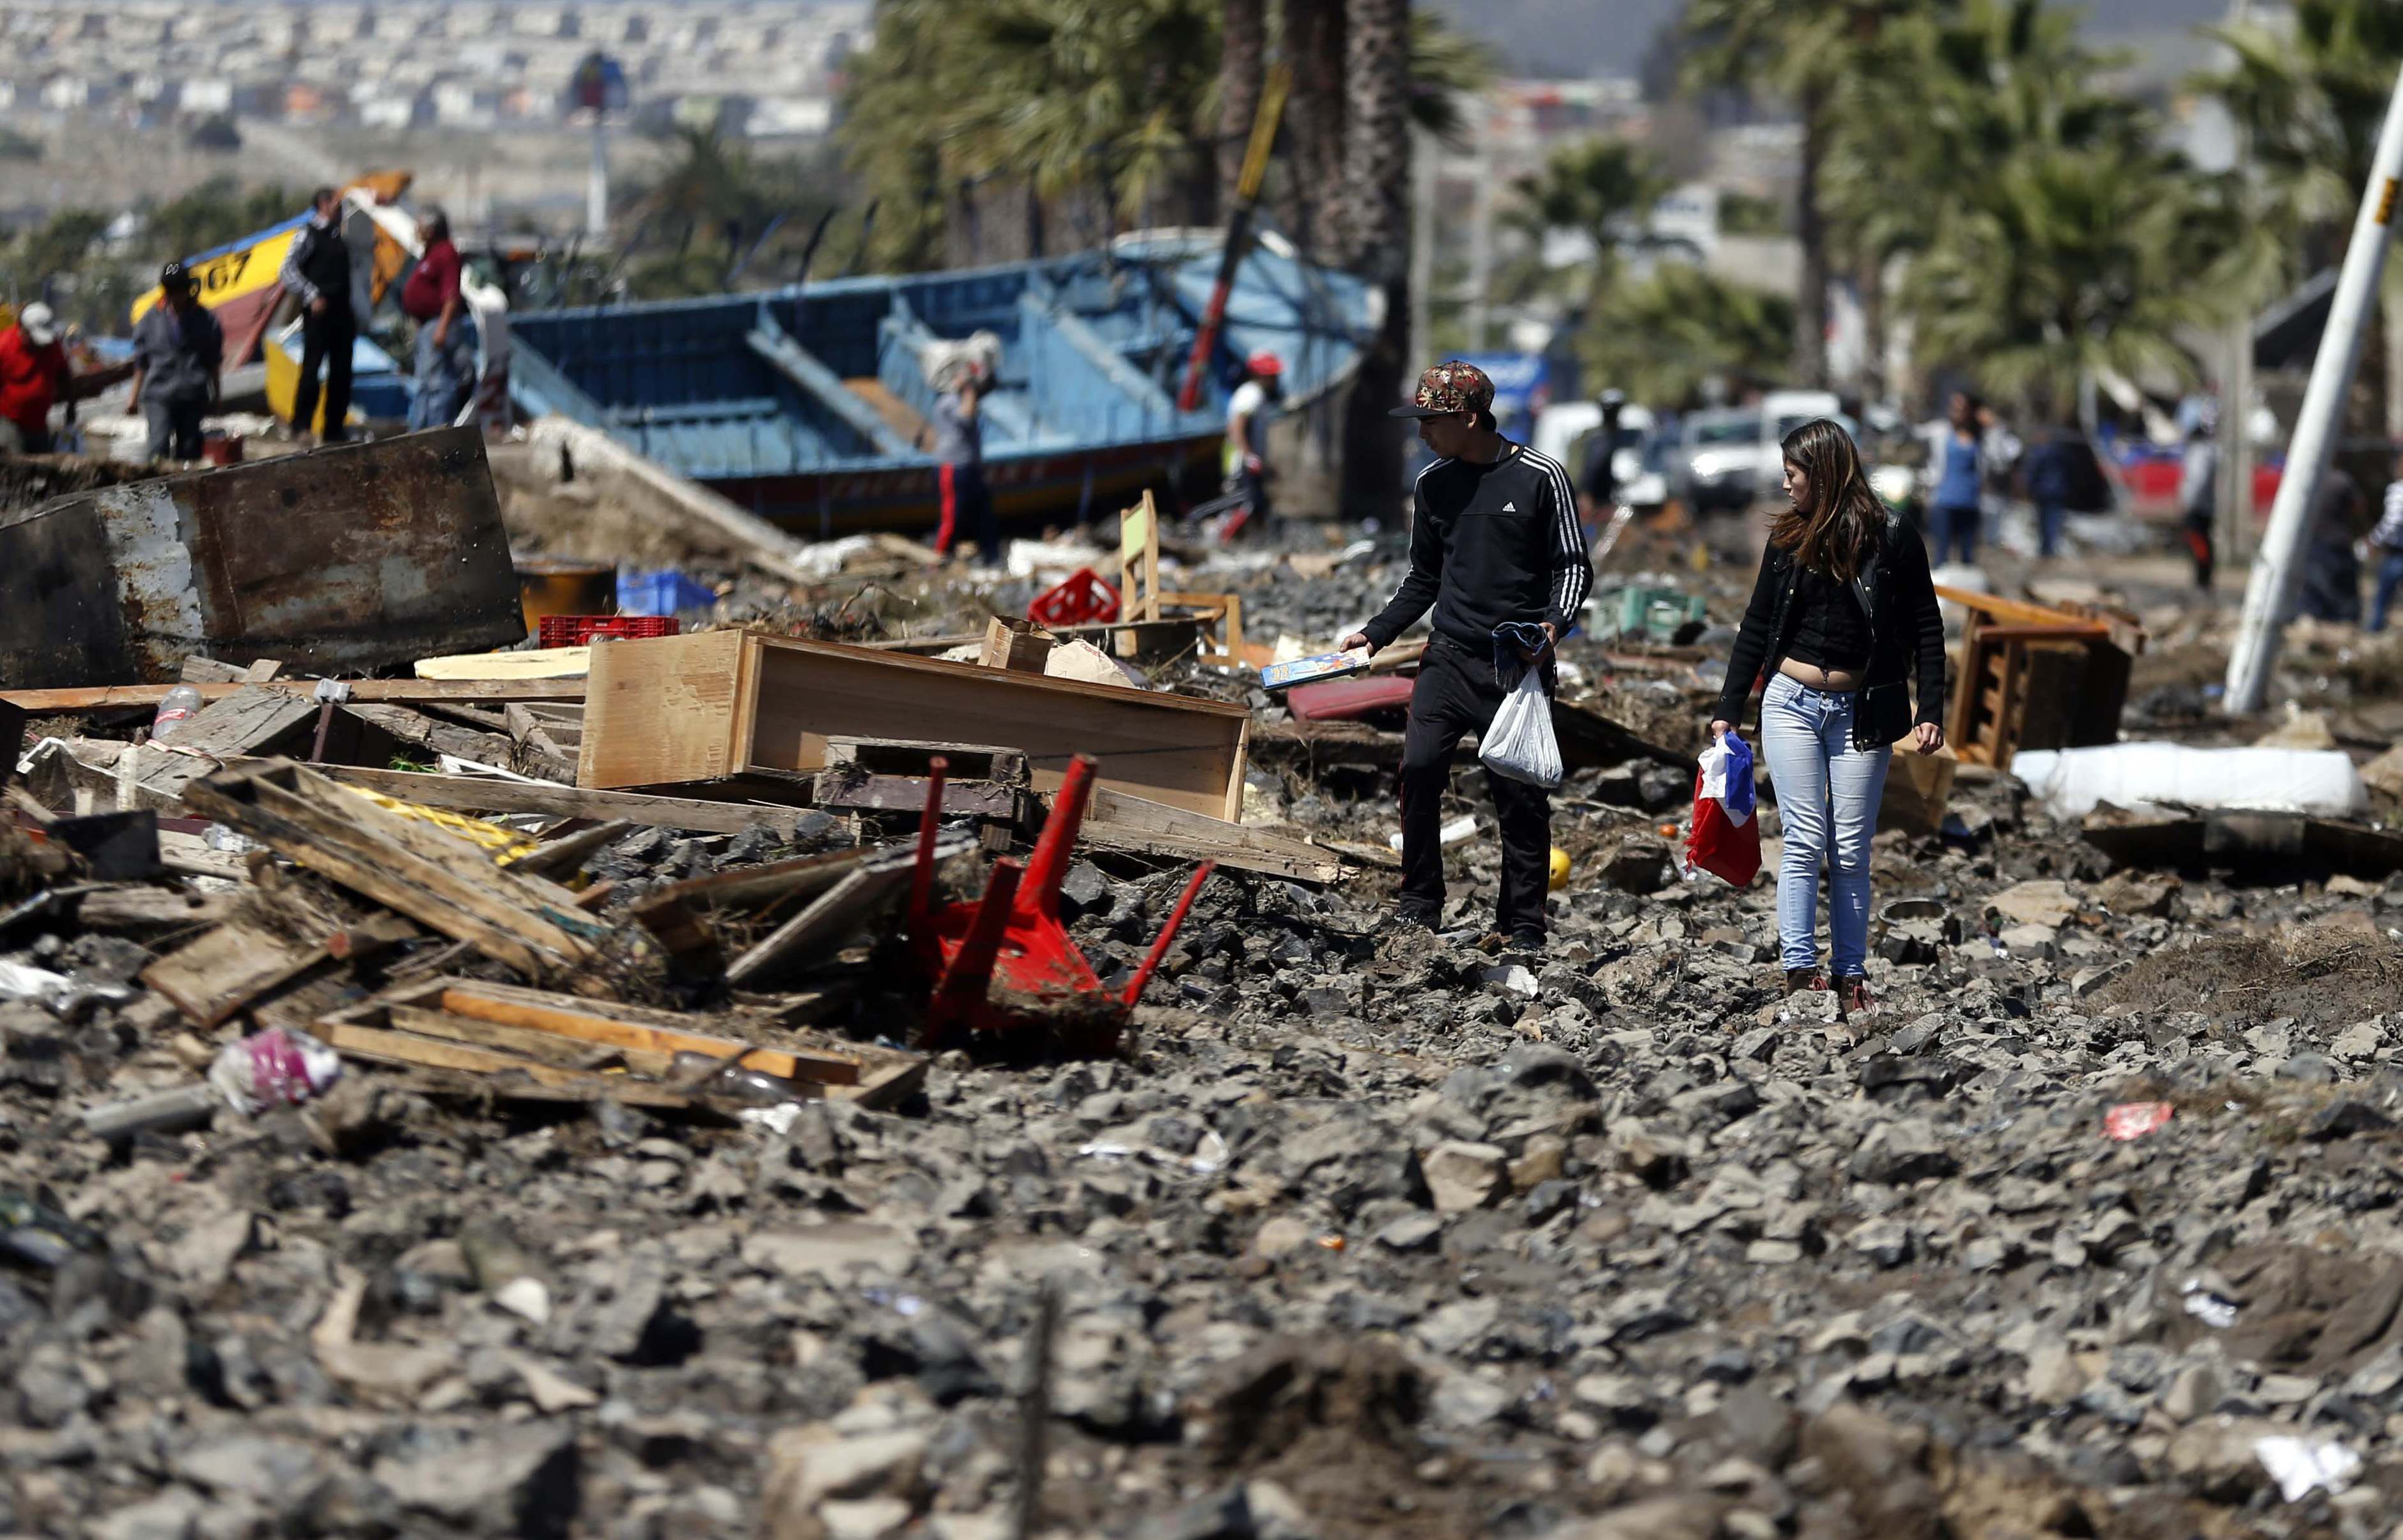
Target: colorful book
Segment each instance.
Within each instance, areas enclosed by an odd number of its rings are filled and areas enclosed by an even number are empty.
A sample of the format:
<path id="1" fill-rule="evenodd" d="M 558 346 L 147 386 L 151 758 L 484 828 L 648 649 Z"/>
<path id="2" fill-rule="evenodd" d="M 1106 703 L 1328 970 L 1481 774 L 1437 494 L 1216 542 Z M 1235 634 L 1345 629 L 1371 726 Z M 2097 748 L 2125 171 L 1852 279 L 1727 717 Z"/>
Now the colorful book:
<path id="1" fill-rule="evenodd" d="M 1363 673 L 1370 667 L 1370 654 L 1366 648 L 1327 653 L 1287 662 L 1271 664 L 1261 670 L 1261 684 L 1268 691 L 1283 690 L 1297 686 Z"/>

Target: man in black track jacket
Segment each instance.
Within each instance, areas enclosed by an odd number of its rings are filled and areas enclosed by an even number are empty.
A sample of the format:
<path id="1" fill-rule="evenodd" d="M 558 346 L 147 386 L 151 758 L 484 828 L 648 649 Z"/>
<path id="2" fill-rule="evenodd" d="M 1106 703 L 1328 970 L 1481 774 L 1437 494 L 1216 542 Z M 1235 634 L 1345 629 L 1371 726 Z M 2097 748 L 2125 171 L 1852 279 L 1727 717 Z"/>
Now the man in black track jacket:
<path id="1" fill-rule="evenodd" d="M 1452 360 L 1424 371 L 1413 403 L 1393 414 L 1418 419 L 1420 437 L 1438 458 L 1420 475 L 1415 487 L 1410 572 L 1387 607 L 1342 645 L 1381 650 L 1433 605 L 1432 632 L 1412 695 L 1400 777 L 1404 876 L 1395 919 L 1405 925 L 1438 925 L 1445 894 L 1438 829 L 1452 756 L 1465 732 L 1487 730 L 1506 694 L 1497 678 L 1494 631 L 1506 623 L 1539 624 L 1547 638 L 1540 651 L 1516 650 L 1550 683 L 1554 642 L 1574 623 L 1593 579 L 1569 479 L 1562 465 L 1496 433 L 1491 380 L 1474 366 Z M 1542 949 L 1550 841 L 1549 794 L 1540 787 L 1488 773 L 1504 846 L 1497 926 L 1520 950 Z"/>

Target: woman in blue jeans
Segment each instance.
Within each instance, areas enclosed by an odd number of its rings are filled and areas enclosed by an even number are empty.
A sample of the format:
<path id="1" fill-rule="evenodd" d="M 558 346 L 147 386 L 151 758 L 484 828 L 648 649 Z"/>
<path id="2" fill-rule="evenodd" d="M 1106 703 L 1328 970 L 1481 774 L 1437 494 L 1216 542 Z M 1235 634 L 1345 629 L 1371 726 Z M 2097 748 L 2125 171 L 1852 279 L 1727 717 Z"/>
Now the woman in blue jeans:
<path id="1" fill-rule="evenodd" d="M 1870 848 L 1893 742 L 1906 739 L 1923 755 L 1941 748 L 1945 679 L 1944 633 L 1922 543 L 1870 492 L 1853 439 L 1840 424 L 1823 418 L 1800 425 L 1783 440 L 1784 489 L 1790 506 L 1773 518 L 1756 586 L 1742 623 L 1711 729 L 1715 739 L 1741 722 L 1756 680 L 1769 673 L 1761 705 L 1760 742 L 1781 814 L 1785 840 L 1778 879 L 1778 917 L 1786 993 L 1829 987 L 1817 970 L 1816 900 L 1822 858 L 1831 868 L 1831 961 L 1840 1015 L 1874 1008 L 1866 976 Z"/>

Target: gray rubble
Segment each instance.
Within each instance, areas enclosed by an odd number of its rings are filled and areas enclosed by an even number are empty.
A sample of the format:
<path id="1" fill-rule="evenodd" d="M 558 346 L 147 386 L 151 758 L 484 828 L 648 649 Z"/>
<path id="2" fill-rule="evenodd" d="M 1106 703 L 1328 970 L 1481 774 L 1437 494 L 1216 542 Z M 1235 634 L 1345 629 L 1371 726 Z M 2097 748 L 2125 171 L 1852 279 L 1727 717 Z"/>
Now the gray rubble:
<path id="1" fill-rule="evenodd" d="M 1025 1068 L 942 1056 L 919 1100 L 886 1113 L 810 1103 L 783 1130 L 436 1102 L 353 1073 L 327 1102 L 110 1147 L 76 1131 L 82 1108 L 175 1081 L 174 1015 L 150 998 L 109 999 L 150 953 L 121 936 L 8 933 L 2 959 L 70 973 L 85 989 L 71 1008 L 0 1003 L 0 1192 L 49 1203 L 102 1238 L 57 1267 L 0 1269 L 0 1533 L 126 1540 L 425 1534 L 1002 1540 L 1026 1478 L 1027 1340 L 1045 1287 L 1063 1302 L 1045 1376 L 1044 1533 L 1135 1540 L 1483 1535 L 1606 1539 L 2392 1533 L 2403 1491 L 2402 880 L 2261 885 L 2117 871 L 1992 777 L 1958 785 L 1946 836 L 1878 838 L 1878 904 L 1918 899 L 1873 935 L 1877 1014 L 1840 1022 L 1830 995 L 1779 993 L 1771 889 L 1683 880 L 1639 787 L 1612 796 L 1590 770 L 1564 790 L 1557 832 L 1575 862 L 1540 958 L 1482 947 L 1497 869 L 1488 839 L 1449 847 L 1453 902 L 1438 936 L 1382 928 L 1390 872 L 1319 890 L 1229 873 L 1204 889 L 1120 1058 Z M 1065 885 L 1075 935 L 1104 976 L 1132 967 L 1184 881 L 1174 865 L 1089 857 Z M 835 837 L 821 825 L 799 842 L 638 832 L 594 858 L 626 901 L 675 879 L 786 855 Z M 1378 845 L 1393 825 L 1380 788 L 1257 772 L 1273 810 Z M 1267 631 L 1359 607 L 1393 569 L 1369 559 L 1261 599 Z M 2135 1139 L 2110 1137 L 2112 1108 L 2159 1102 L 2171 1116 Z M 855 1034 L 906 1036 L 870 1003 L 846 1023 Z M 1468 776 L 1447 816 L 1484 805 Z"/>

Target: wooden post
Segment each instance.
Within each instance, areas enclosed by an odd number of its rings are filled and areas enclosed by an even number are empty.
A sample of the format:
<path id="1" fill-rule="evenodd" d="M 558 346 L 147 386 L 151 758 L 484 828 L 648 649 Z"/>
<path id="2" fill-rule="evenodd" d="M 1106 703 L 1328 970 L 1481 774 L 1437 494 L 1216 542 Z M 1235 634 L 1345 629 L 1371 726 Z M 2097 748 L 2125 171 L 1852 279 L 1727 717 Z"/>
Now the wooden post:
<path id="1" fill-rule="evenodd" d="M 1138 506 L 1122 511 L 1119 573 L 1120 613 L 1118 618 L 1122 622 L 1159 620 L 1160 595 L 1158 518 L 1153 493 L 1146 489 Z"/>

